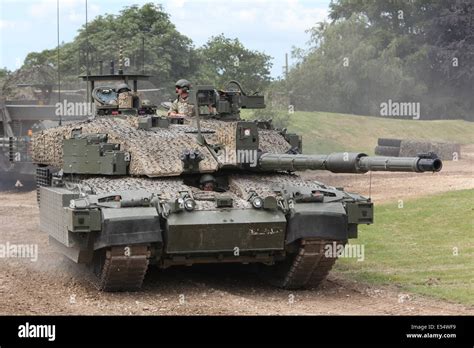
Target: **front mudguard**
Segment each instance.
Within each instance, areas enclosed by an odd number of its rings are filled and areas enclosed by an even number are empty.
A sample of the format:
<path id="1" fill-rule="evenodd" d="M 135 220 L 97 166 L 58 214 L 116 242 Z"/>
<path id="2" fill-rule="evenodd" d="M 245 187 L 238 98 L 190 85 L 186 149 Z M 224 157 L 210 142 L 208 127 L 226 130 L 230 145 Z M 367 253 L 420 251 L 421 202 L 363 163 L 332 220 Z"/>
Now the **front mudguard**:
<path id="1" fill-rule="evenodd" d="M 348 220 L 348 216 L 342 202 L 332 202 L 330 203 L 299 203 L 295 205 L 288 216 L 286 244 L 290 244 L 296 240 L 304 238 L 316 238 L 332 240 L 339 240 L 344 241 L 354 236 L 354 227 L 357 234 L 357 225 L 349 224 Z"/>
<path id="2" fill-rule="evenodd" d="M 139 244 L 162 243 L 163 241 L 158 213 L 154 207 L 135 207 L 131 208 L 122 208 L 118 209 L 110 208 L 102 208 L 102 227 L 94 243 L 94 249 L 97 250 L 105 247 L 125 245 Z"/>

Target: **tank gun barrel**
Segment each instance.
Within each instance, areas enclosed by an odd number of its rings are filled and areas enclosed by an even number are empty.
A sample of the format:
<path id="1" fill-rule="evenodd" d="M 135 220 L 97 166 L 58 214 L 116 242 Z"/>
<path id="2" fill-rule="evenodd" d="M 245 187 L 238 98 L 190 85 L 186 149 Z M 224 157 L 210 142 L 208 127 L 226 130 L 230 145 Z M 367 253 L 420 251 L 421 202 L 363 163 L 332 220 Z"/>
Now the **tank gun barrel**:
<path id="1" fill-rule="evenodd" d="M 388 171 L 411 172 L 428 172 L 426 171 L 436 172 L 440 171 L 442 167 L 442 162 L 439 158 L 415 157 L 388 157 L 370 156 L 360 157 L 359 163 L 359 167 L 363 172 L 372 171 Z"/>
<path id="2" fill-rule="evenodd" d="M 417 172 L 424 172 L 428 171 L 437 172 L 441 170 L 442 166 L 442 161 L 433 154 L 421 155 L 417 157 L 400 157 L 368 156 L 363 153 L 334 153 L 327 155 L 306 155 L 284 154 L 277 154 L 265 153 L 260 156 L 258 164 L 260 170 L 302 171 L 303 170 L 327 170 L 336 173 L 365 173 L 369 171 Z"/>

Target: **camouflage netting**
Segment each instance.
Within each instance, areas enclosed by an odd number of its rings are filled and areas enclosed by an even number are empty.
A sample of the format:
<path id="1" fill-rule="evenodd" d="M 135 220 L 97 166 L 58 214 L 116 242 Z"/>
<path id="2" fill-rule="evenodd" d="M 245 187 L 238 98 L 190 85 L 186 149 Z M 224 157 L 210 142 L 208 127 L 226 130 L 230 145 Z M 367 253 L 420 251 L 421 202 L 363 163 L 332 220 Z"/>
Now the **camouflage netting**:
<path id="1" fill-rule="evenodd" d="M 206 136 L 206 141 L 211 144 L 215 141 L 214 143 L 221 144 L 226 144 L 226 153 L 219 157 L 219 162 L 234 165 L 237 163 L 236 150 L 236 138 L 237 124 L 234 122 L 230 122 L 218 121 L 214 120 L 212 121 L 201 121 L 201 126 L 215 130 L 215 134 L 210 137 Z"/>
<path id="2" fill-rule="evenodd" d="M 125 177 L 112 178 L 100 177 L 86 177 L 82 178 L 78 177 L 77 183 L 99 195 L 104 194 L 111 194 L 126 191 L 131 191 L 135 192 L 140 191 L 159 194 L 161 199 L 170 200 L 178 198 L 180 191 L 187 191 L 191 193 L 196 201 L 196 210 L 215 210 L 215 199 L 220 196 L 230 196 L 233 200 L 233 208 L 239 209 L 250 208 L 251 204 L 248 200 L 251 191 L 255 191 L 260 197 L 275 196 L 274 188 L 283 185 L 298 187 L 304 187 L 314 189 L 319 189 L 320 187 L 317 182 L 306 181 L 294 174 L 278 173 L 255 177 L 255 175 L 243 175 L 235 174 L 230 176 L 229 181 L 229 191 L 223 193 L 202 191 L 197 188 L 185 185 L 181 179 L 175 178 L 164 178 L 160 180 L 156 180 L 149 178 Z"/>
<path id="3" fill-rule="evenodd" d="M 205 121 L 201 122 L 202 127 L 204 127 L 215 130 L 215 134 L 210 134 L 206 135 L 207 142 L 211 144 L 226 144 L 226 155 L 222 154 L 218 158 L 219 162 L 234 166 L 237 162 L 236 139 L 236 134 L 237 126 L 236 122 L 230 122 L 218 121 L 212 120 L 214 121 Z M 285 153 L 292 148 L 291 147 L 282 135 L 281 136 L 277 131 L 258 129 L 259 139 L 259 149 L 264 152 L 273 153 Z"/>
<path id="4" fill-rule="evenodd" d="M 230 179 L 230 190 L 236 193 L 240 197 L 244 198 L 248 197 L 251 191 L 255 191 L 259 196 L 263 197 L 275 195 L 274 189 L 281 185 L 297 187 L 303 187 L 307 188 L 318 189 L 319 185 L 316 182 L 306 181 L 296 174 L 291 174 L 277 173 L 279 174 L 259 175 L 258 179 L 253 175 L 233 175 Z"/>
<path id="5" fill-rule="evenodd" d="M 292 148 L 289 143 L 285 140 L 283 136 L 274 131 L 261 129 L 259 132 L 259 147 L 263 152 L 276 153 L 285 153 Z"/>
<path id="6" fill-rule="evenodd" d="M 2 88 L 2 95 L 8 100 L 34 100 L 39 96 L 35 93 L 36 87 L 19 87 L 20 84 L 39 85 L 51 86 L 52 87 L 56 85 L 56 70 L 48 65 L 41 65 L 43 66 L 23 67 L 17 70 L 9 76 L 5 81 Z"/>
<path id="7" fill-rule="evenodd" d="M 129 117 L 98 117 L 93 120 L 49 129 L 34 134 L 32 141 L 32 158 L 35 163 L 58 167 L 62 167 L 63 161 L 62 144 L 64 139 L 71 137 L 71 131 L 75 128 L 81 128 L 83 134 L 92 133 L 106 133 L 110 143 L 119 143 L 123 151 L 131 152 L 131 161 L 129 171 L 131 175 L 145 175 L 151 177 L 181 175 L 183 168 L 180 156 L 184 150 L 199 150 L 204 156 L 204 160 L 200 162 L 200 172 L 212 172 L 217 170 L 219 165 L 206 148 L 198 145 L 196 141 L 196 131 L 195 127 L 173 125 L 168 128 L 162 128 L 151 131 L 137 129 L 138 117 Z M 208 144 L 225 144 L 225 154 L 218 158 L 220 164 L 236 164 L 236 126 L 236 122 L 206 121 L 201 124 Z M 273 153 L 284 153 L 289 150 L 290 146 L 281 135 L 274 131 L 266 131 L 260 130 L 260 149 Z M 190 131 L 194 133 L 186 133 Z"/>
<path id="8" fill-rule="evenodd" d="M 452 160 L 455 158 L 461 159 L 460 144 L 452 143 L 436 142 L 432 142 L 413 140 L 402 140 L 400 147 L 399 157 L 411 157 L 416 156 L 421 153 L 433 152 L 437 154 L 441 159 L 446 160 Z"/>
<path id="9" fill-rule="evenodd" d="M 159 180 L 155 180 L 148 178 L 124 177 L 117 178 L 95 177 L 79 179 L 78 183 L 85 186 L 85 188 L 92 189 L 94 193 L 99 195 L 104 194 L 111 194 L 126 191 L 131 191 L 135 192 L 140 191 L 159 194 L 160 198 L 164 200 L 172 200 L 178 198 L 180 191 L 187 191 L 191 193 L 196 202 L 196 210 L 215 210 L 215 199 L 220 196 L 230 196 L 233 200 L 233 207 L 238 209 L 251 208 L 251 203 L 230 191 L 223 193 L 202 191 L 197 188 L 185 185 L 181 179 L 169 178 L 164 178 Z"/>
<path id="10" fill-rule="evenodd" d="M 182 163 L 180 157 L 184 149 L 199 149 L 204 155 L 204 160 L 200 162 L 200 170 L 204 172 L 211 172 L 217 170 L 218 164 L 205 148 L 201 147 L 196 143 L 195 134 L 188 134 L 184 131 L 190 131 L 189 127 L 171 126 L 167 129 L 162 128 L 155 131 L 140 130 L 136 128 L 137 117 L 116 118 L 106 117 L 98 117 L 92 121 L 82 122 L 74 125 L 52 128 L 33 135 L 32 144 L 33 162 L 62 168 L 63 160 L 62 145 L 63 139 L 71 137 L 71 131 L 75 128 L 82 128 L 82 133 L 107 133 L 109 142 L 121 144 L 121 149 L 131 153 L 131 159 L 129 171 L 131 175 L 162 176 L 169 176 L 180 175 L 182 171 Z"/>

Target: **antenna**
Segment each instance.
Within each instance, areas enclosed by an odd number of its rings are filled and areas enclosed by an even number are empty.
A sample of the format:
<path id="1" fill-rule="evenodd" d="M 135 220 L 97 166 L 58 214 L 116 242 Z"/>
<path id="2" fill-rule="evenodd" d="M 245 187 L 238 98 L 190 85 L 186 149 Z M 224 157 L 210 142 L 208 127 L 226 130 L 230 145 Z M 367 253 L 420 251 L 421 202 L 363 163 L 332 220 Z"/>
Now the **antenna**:
<path id="1" fill-rule="evenodd" d="M 142 35 L 142 74 L 146 73 L 145 72 L 145 56 L 144 52 L 146 50 L 144 49 L 145 43 L 145 38 L 143 32 Z"/>
<path id="2" fill-rule="evenodd" d="M 372 180 L 372 171 L 369 171 L 369 200 L 371 200 L 371 196 Z"/>
<path id="3" fill-rule="evenodd" d="M 198 90 L 196 90 L 194 99 L 194 111 L 196 118 L 197 128 L 198 132 L 197 139 L 197 143 L 202 146 L 205 145 L 206 145 L 206 140 L 203 136 L 201 130 L 200 119 L 200 115 L 198 101 Z M 195 92 L 191 90 L 190 93 L 194 93 Z"/>
<path id="4" fill-rule="evenodd" d="M 89 50 L 88 29 L 88 2 L 89 1 L 85 0 L 85 12 L 86 20 L 85 25 L 86 45 L 86 95 L 86 102 L 89 103 L 90 96 L 89 75 L 90 71 L 89 70 Z"/>
<path id="5" fill-rule="evenodd" d="M 122 45 L 119 45 L 119 68 L 118 73 L 119 75 L 123 75 L 123 56 Z"/>
<path id="6" fill-rule="evenodd" d="M 60 69 L 60 38 L 59 9 L 59 0 L 57 0 L 57 65 L 58 85 L 58 102 L 61 103 L 61 88 Z M 59 126 L 63 125 L 62 124 L 62 116 L 60 111 L 59 113 Z"/>

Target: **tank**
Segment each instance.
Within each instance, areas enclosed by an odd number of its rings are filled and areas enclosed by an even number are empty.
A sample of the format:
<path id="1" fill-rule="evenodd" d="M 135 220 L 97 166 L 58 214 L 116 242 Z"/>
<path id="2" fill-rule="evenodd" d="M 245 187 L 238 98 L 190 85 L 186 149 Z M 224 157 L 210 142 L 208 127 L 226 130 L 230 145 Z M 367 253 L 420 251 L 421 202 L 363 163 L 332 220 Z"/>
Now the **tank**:
<path id="1" fill-rule="evenodd" d="M 221 90 L 211 86 L 196 86 L 190 91 L 189 102 L 194 105 L 194 117 L 169 117 L 158 115 L 155 107 L 143 104 L 136 92 L 137 81 L 147 76 L 122 75 L 88 76 L 96 109 L 94 118 L 80 123 L 52 128 L 33 134 L 32 157 L 37 166 L 38 201 L 40 210 L 40 229 L 49 235 L 49 242 L 74 262 L 88 265 L 95 276 L 97 288 L 106 291 L 127 291 L 140 290 L 149 265 L 164 269 L 172 266 L 211 263 L 234 263 L 249 264 L 269 283 L 285 289 L 296 289 L 316 286 L 324 280 L 337 258 L 325 252 L 328 246 L 342 246 L 358 235 L 358 224 L 373 224 L 373 204 L 369 198 L 315 181 L 304 180 L 297 172 L 307 170 L 325 170 L 333 172 L 362 174 L 371 171 L 438 172 L 443 164 L 433 153 L 410 158 L 368 156 L 363 153 L 343 153 L 302 155 L 302 136 L 273 128 L 270 121 L 247 121 L 240 118 L 240 109 L 265 108 L 264 96 L 247 95 L 238 82 L 232 81 Z M 117 90 L 113 87 L 93 87 L 97 80 L 113 80 L 125 83 L 133 82 L 135 88 Z"/>
<path id="2" fill-rule="evenodd" d="M 58 108 L 52 99 L 58 91 L 54 89 L 56 84 L 51 81 L 52 68 L 47 65 L 33 68 L 24 68 L 9 77 L 0 94 L 0 189 L 4 188 L 11 189 L 15 186 L 19 188 L 25 185 L 34 187 L 35 167 L 31 162 L 30 153 L 30 140 L 31 134 L 40 130 L 52 127 L 62 122 L 67 123 L 87 119 L 87 114 L 70 115 L 63 121 L 57 113 Z M 78 100 L 83 97 L 77 91 L 63 90 L 63 95 L 67 95 L 68 100 Z M 27 81 L 30 83 L 18 83 Z"/>

